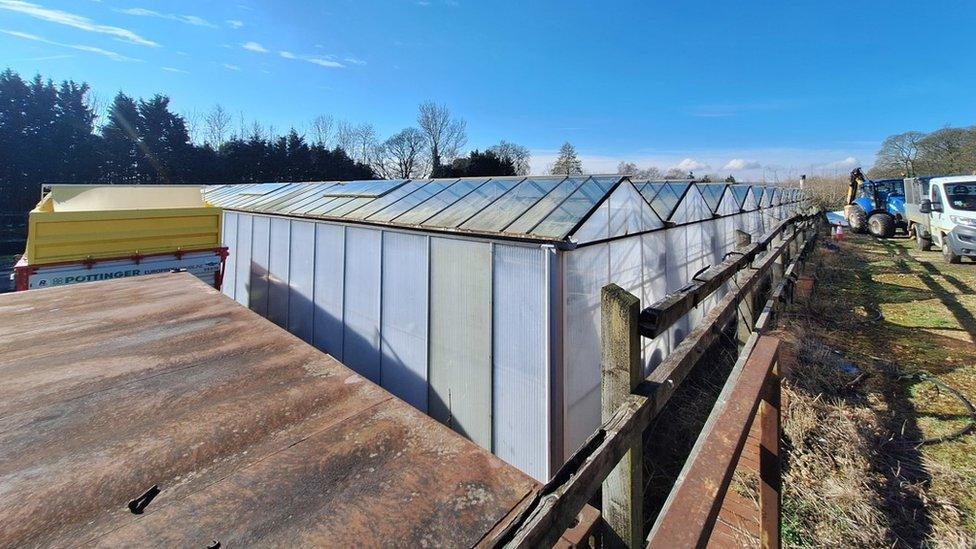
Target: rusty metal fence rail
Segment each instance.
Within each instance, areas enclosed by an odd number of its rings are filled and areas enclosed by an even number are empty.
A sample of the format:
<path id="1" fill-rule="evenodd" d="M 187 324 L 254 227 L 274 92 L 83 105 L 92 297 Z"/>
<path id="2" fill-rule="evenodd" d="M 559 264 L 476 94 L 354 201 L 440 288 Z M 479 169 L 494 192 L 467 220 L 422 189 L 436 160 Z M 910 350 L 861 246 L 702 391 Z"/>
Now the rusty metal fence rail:
<path id="1" fill-rule="evenodd" d="M 793 289 L 805 256 L 818 235 L 822 215 L 797 215 L 778 224 L 754 244 L 744 237 L 738 252 L 699 276 L 691 286 L 641 311 L 638 298 L 612 284 L 603 289 L 603 343 L 602 388 L 604 423 L 559 470 L 518 518 L 488 541 L 489 545 L 512 547 L 552 546 L 589 501 L 602 491 L 605 545 L 635 547 L 643 545 L 642 518 L 641 435 L 714 342 L 736 319 L 739 358 L 719 401 L 649 537 L 654 546 L 703 546 L 712 530 L 733 469 L 742 451 L 742 433 L 747 433 L 759 409 L 761 426 L 777 430 L 774 443 L 766 439 L 767 452 L 778 446 L 778 405 L 776 398 L 776 352 L 775 340 L 761 334 L 772 326 L 780 306 L 792 299 Z M 640 338 L 660 333 L 728 281 L 734 287 L 713 305 L 700 323 L 648 377 L 640 377 Z M 778 524 L 778 462 L 766 457 L 767 479 L 776 492 L 774 507 L 772 491 L 765 494 L 766 547 L 778 547 L 779 533 L 771 529 L 773 520 Z M 706 473 L 723 481 L 703 492 L 698 481 L 687 483 L 687 478 Z M 695 534 L 684 543 L 668 536 L 677 527 Z M 747 403 L 733 406 L 723 403 L 741 396 Z M 683 513 L 694 503 L 696 515 Z M 717 456 L 721 458 L 719 465 L 707 463 Z"/>

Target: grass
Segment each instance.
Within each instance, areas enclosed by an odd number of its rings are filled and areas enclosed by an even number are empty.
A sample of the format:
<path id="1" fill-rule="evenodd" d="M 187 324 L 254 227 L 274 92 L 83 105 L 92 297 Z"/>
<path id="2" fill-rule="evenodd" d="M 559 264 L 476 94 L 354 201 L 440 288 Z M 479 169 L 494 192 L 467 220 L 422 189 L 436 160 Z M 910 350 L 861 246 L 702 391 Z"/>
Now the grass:
<path id="1" fill-rule="evenodd" d="M 851 235 L 834 250 L 820 248 L 814 258 L 819 285 L 806 307 L 796 309 L 785 318 L 783 334 L 796 357 L 783 385 L 787 404 L 784 415 L 784 543 L 796 547 L 859 546 L 863 547 L 972 546 L 976 543 L 976 435 L 971 433 L 942 443 L 919 445 L 911 441 L 948 435 L 967 425 L 969 418 L 963 405 L 943 388 L 909 374 L 932 375 L 976 403 L 976 264 L 947 265 L 938 253 L 915 251 L 912 241 L 902 238 L 883 240 Z M 841 373 L 839 363 L 854 364 L 863 375 Z"/>

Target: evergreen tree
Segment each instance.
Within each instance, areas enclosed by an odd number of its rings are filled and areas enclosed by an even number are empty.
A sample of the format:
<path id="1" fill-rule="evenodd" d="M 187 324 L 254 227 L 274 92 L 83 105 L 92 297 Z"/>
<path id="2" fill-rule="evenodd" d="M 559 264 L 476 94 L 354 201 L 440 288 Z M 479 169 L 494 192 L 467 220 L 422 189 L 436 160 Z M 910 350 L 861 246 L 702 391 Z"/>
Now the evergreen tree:
<path id="1" fill-rule="evenodd" d="M 115 97 L 108 111 L 106 124 L 102 128 L 103 169 L 101 176 L 102 182 L 119 184 L 130 183 L 142 182 L 144 162 L 140 161 L 139 137 L 137 131 L 139 120 L 139 112 L 136 102 L 130 97 L 120 91 Z"/>

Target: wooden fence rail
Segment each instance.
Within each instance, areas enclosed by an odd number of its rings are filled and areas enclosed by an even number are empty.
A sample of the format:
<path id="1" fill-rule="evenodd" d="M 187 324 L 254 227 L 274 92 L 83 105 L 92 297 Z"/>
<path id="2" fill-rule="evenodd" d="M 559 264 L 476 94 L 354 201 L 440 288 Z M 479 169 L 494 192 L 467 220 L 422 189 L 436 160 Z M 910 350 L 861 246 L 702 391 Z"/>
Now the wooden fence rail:
<path id="1" fill-rule="evenodd" d="M 759 336 L 758 341 L 747 359 L 737 363 L 721 393 L 647 539 L 649 548 L 704 547 L 710 538 L 754 420 L 760 420 L 760 526 L 762 547 L 779 547 L 779 514 L 780 502 L 779 477 L 779 378 L 777 370 L 780 340 L 769 336 Z"/>
<path id="2" fill-rule="evenodd" d="M 780 223 L 755 243 L 744 243 L 744 250 L 698 277 L 696 283 L 639 313 L 636 298 L 612 284 L 605 288 L 603 299 L 604 312 L 617 320 L 604 319 L 604 423 L 563 466 L 508 528 L 499 530 L 489 544 L 510 547 L 531 547 L 552 546 L 602 486 L 604 506 L 609 505 L 609 514 L 605 514 L 610 535 L 603 539 L 613 545 L 636 547 L 643 544 L 640 506 L 643 496 L 632 460 L 641 444 L 643 432 L 660 412 L 678 387 L 733 318 L 749 317 L 750 337 L 741 344 L 740 362 L 744 364 L 758 346 L 759 334 L 770 326 L 780 303 L 789 299 L 804 251 L 809 249 L 818 231 L 819 216 L 797 216 Z M 707 312 L 699 325 L 645 378 L 634 377 L 634 358 L 639 341 L 638 331 L 644 337 L 662 332 L 726 281 L 733 281 L 735 286 Z M 769 299 L 759 314 L 740 315 L 742 302 L 768 284 L 771 289 Z M 700 526 L 710 530 L 714 522 Z M 614 387 L 612 396 L 607 394 L 610 386 Z M 625 455 L 631 456 L 621 465 Z"/>

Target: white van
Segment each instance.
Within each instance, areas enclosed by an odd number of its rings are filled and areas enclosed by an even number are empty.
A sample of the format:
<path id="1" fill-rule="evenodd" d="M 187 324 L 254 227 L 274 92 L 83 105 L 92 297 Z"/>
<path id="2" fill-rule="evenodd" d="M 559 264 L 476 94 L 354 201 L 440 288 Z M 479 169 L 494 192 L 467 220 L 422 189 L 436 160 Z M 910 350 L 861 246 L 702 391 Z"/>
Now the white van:
<path id="1" fill-rule="evenodd" d="M 929 180 L 929 198 L 921 201 L 920 211 L 930 215 L 929 226 L 932 243 L 940 248 L 947 262 L 952 263 L 959 263 L 962 256 L 976 259 L 976 176 L 954 176 L 952 177 L 936 177 Z"/>

